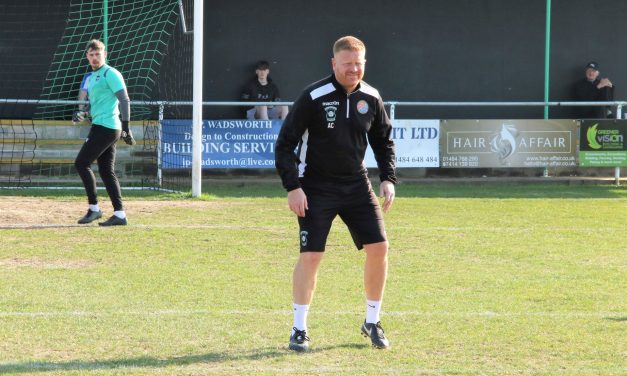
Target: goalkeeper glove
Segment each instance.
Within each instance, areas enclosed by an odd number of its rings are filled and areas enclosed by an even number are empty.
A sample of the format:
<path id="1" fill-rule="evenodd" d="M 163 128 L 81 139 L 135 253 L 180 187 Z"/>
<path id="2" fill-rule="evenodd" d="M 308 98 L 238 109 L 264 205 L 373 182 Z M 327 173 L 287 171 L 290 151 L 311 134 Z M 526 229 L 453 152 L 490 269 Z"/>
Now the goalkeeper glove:
<path id="1" fill-rule="evenodd" d="M 136 144 L 136 142 L 130 130 L 128 125 L 128 121 L 122 121 L 122 133 L 121 137 L 126 144 L 131 145 L 131 146 Z"/>
<path id="2" fill-rule="evenodd" d="M 85 120 L 89 114 L 88 112 L 84 111 L 74 111 L 72 119 L 73 125 L 76 125 L 81 122 Z"/>

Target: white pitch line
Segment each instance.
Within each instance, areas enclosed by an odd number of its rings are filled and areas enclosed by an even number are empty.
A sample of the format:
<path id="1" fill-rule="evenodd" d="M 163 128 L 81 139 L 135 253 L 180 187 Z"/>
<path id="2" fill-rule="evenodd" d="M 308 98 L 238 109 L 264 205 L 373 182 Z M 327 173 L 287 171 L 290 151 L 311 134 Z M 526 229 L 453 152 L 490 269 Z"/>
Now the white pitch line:
<path id="1" fill-rule="evenodd" d="M 408 365 L 398 365 L 394 367 L 383 367 L 375 365 L 358 365 L 304 366 L 300 364 L 296 366 L 290 364 L 285 366 L 229 364 L 223 364 L 219 362 L 198 360 L 198 362 L 178 365 L 176 357 L 169 359 L 157 360 L 152 364 L 144 364 L 142 359 L 138 359 L 137 364 L 117 364 L 105 361 L 104 364 L 99 364 L 97 360 L 92 363 L 77 361 L 70 361 L 57 363 L 49 361 L 35 361 L 27 363 L 0 362 L 0 367 L 5 367 L 10 374 L 13 368 L 16 372 L 33 371 L 60 371 L 103 370 L 107 371 L 138 370 L 149 370 L 156 375 L 166 364 L 173 363 L 167 367 L 178 367 L 174 369 L 186 374 L 198 374 L 202 375 L 226 371 L 229 375 L 234 371 L 249 374 L 265 373 L 280 374 L 353 374 L 357 373 L 390 374 L 413 374 L 430 375 L 455 374 L 461 373 L 466 374 L 494 374 L 530 374 L 545 373 L 566 375 L 573 374 L 597 374 L 602 373 L 623 374 L 627 371 L 626 367 L 605 367 L 601 368 L 585 367 L 570 367 L 566 366 L 554 367 L 531 367 L 527 368 L 511 367 L 506 367 L 498 365 L 487 367 L 451 367 L 431 368 Z M 296 355 L 285 348 L 286 353 Z M 242 357 L 246 357 L 245 353 Z"/>
<path id="2" fill-rule="evenodd" d="M 61 228 L 73 228 L 86 227 L 85 225 L 73 224 L 15 224 L 11 225 L 0 225 L 0 230 L 23 229 L 40 229 Z"/>
<path id="3" fill-rule="evenodd" d="M 134 228 L 148 229 L 157 228 L 162 228 L 167 229 L 171 228 L 176 229 L 232 229 L 236 230 L 245 229 L 270 229 L 283 228 L 283 226 L 276 226 L 272 227 L 268 226 L 264 227 L 256 226 L 227 225 L 221 224 L 192 224 L 186 225 L 174 224 L 170 225 L 164 224 L 157 224 L 153 225 L 145 224 L 136 225 L 132 224 L 127 227 Z M 102 227 L 96 225 L 62 224 L 13 224 L 9 225 L 0 225 L 0 230 L 31 229 L 44 229 L 69 228 L 98 229 Z"/>
<path id="4" fill-rule="evenodd" d="M 580 228 L 554 227 L 539 227 L 535 228 L 523 227 L 439 227 L 430 227 L 426 226 L 419 229 L 411 228 L 414 232 L 421 233 L 428 231 L 467 232 L 474 232 L 479 231 L 486 232 L 507 233 L 522 232 L 526 233 L 538 231 L 547 232 L 557 231 L 580 232 L 588 232 L 588 230 Z M 135 224 L 131 223 L 128 227 L 147 229 L 155 228 L 206 229 L 267 229 L 286 228 L 283 224 L 272 226 L 251 226 L 216 224 Z M 0 230 L 5 229 L 39 229 L 62 228 L 83 228 L 87 229 L 100 228 L 99 226 L 89 225 L 59 223 L 57 224 L 45 224 L 19 223 L 17 224 L 10 224 L 0 225 Z M 613 232 L 623 229 L 618 227 L 607 227 L 595 229 L 594 232 Z M 396 229 L 401 230 L 407 229 L 407 227 L 397 226 Z"/>
<path id="5" fill-rule="evenodd" d="M 585 367 L 570 367 L 566 366 L 554 367 L 536 367 L 522 368 L 497 365 L 483 367 L 454 367 L 430 368 L 408 365 L 400 365 L 393 367 L 382 367 L 378 365 L 369 365 L 359 364 L 344 366 L 307 366 L 300 364 L 296 366 L 289 365 L 284 367 L 276 366 L 230 364 L 226 365 L 215 363 L 200 363 L 183 366 L 185 371 L 197 372 L 202 375 L 213 372 L 230 372 L 237 371 L 248 374 L 264 373 L 283 374 L 343 374 L 347 375 L 367 373 L 378 374 L 406 374 L 433 375 L 464 374 L 482 375 L 489 374 L 543 374 L 547 373 L 563 375 L 582 374 L 625 374 L 627 367 L 605 367 L 601 368 Z M 155 369 L 155 367 L 134 367 L 136 368 Z M 120 366 L 114 369 L 121 369 Z"/>
<path id="6" fill-rule="evenodd" d="M 37 312 L 15 311 L 0 311 L 0 317 L 28 317 L 32 318 L 69 317 L 93 317 L 116 316 L 183 316 L 206 315 L 288 315 L 292 314 L 292 310 L 157 310 L 153 311 L 41 311 Z M 561 312 L 493 312 L 489 311 L 483 312 L 453 312 L 437 311 L 433 312 L 419 311 L 385 311 L 382 315 L 393 316 L 453 317 L 484 317 L 488 318 L 501 317 L 555 317 L 559 318 L 566 317 L 618 317 L 623 318 L 627 317 L 627 312 L 595 312 L 583 311 Z M 333 312 L 323 311 L 317 311 L 316 315 L 334 316 L 339 315 L 360 315 L 362 312 L 350 311 L 337 311 Z"/>

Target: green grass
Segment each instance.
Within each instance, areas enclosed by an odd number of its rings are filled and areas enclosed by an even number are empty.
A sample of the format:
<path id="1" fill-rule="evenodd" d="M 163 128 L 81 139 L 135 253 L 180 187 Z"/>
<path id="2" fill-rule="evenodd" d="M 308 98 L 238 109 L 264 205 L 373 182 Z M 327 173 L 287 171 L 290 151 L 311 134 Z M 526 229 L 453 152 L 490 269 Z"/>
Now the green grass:
<path id="1" fill-rule="evenodd" d="M 165 205 L 155 213 L 129 212 L 131 227 L 106 229 L 90 226 L 0 230 L 0 374 L 112 374 L 133 375 L 278 374 L 419 374 L 492 375 L 545 374 L 625 375 L 627 371 L 627 188 L 614 186 L 518 185 L 446 186 L 398 185 L 396 203 L 385 218 L 390 242 L 390 272 L 381 317 L 393 347 L 390 351 L 374 351 L 359 333 L 365 307 L 362 286 L 363 255 L 354 249 L 343 223 L 336 222 L 330 236 L 309 318 L 312 352 L 298 355 L 286 350 L 291 324 L 291 272 L 297 256 L 297 225 L 286 204 L 285 194 L 277 185 L 259 184 L 206 186 L 200 203 L 186 195 L 124 191 L 131 208 L 134 201 L 176 200 L 177 205 Z M 43 207 L 48 200 L 85 200 L 81 192 L 21 191 L 0 191 L 0 200 L 13 200 L 19 207 L 19 195 L 40 196 Z"/>
<path id="2" fill-rule="evenodd" d="M 415 197 L 506 198 L 623 198 L 627 197 L 627 186 L 581 184 L 575 185 L 560 183 L 541 184 L 535 183 L 522 184 L 516 183 L 485 183 L 481 184 L 460 182 L 455 184 L 415 184 L 409 183 L 397 185 L 397 197 Z M 251 182 L 235 183 L 209 183 L 203 186 L 201 200 L 209 200 L 222 197 L 237 198 L 267 197 L 280 198 L 285 197 L 285 192 L 277 181 L 277 184 Z M 0 189 L 0 196 L 20 196 L 85 200 L 83 190 L 70 189 L 58 190 L 34 189 Z M 123 190 L 124 197 L 148 199 L 169 200 L 187 199 L 191 197 L 191 193 L 170 193 L 153 190 Z M 103 188 L 99 186 L 99 194 L 106 197 L 106 193 Z M 374 189 L 378 191 L 378 186 L 373 182 Z"/>

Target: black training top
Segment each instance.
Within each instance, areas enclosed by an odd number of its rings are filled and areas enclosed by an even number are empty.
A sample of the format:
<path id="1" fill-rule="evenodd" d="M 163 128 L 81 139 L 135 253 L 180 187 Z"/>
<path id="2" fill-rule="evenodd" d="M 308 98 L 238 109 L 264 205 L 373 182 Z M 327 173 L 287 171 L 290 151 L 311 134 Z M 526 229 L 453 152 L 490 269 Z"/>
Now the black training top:
<path id="1" fill-rule="evenodd" d="M 241 99 L 244 101 L 280 101 L 280 96 L 278 87 L 274 84 L 270 78 L 267 79 L 267 84 L 263 85 L 259 82 L 257 78 L 255 77 L 247 83 L 241 95 Z"/>
<path id="2" fill-rule="evenodd" d="M 395 153 L 394 144 L 391 138 L 392 125 L 385 111 L 383 102 L 377 90 L 362 81 L 354 92 L 348 94 L 332 75 L 307 87 L 295 102 L 284 122 L 276 143 L 275 154 L 276 167 L 287 192 L 300 187 L 299 178 L 303 177 L 336 182 L 354 181 L 368 176 L 363 159 L 369 142 L 372 147 L 380 173 L 380 179 L 396 183 L 395 168 Z"/>

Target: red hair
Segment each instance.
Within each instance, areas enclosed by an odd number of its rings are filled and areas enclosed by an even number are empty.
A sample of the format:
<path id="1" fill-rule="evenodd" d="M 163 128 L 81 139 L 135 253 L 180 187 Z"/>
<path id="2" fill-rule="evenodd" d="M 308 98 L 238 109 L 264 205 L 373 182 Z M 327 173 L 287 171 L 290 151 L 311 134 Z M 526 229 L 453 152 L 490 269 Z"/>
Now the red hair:
<path id="1" fill-rule="evenodd" d="M 365 54 L 366 49 L 365 45 L 362 41 L 357 38 L 353 36 L 345 36 L 340 38 L 334 43 L 333 48 L 333 53 L 335 54 L 342 50 L 355 51 L 361 52 L 362 50 Z"/>

